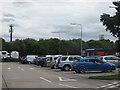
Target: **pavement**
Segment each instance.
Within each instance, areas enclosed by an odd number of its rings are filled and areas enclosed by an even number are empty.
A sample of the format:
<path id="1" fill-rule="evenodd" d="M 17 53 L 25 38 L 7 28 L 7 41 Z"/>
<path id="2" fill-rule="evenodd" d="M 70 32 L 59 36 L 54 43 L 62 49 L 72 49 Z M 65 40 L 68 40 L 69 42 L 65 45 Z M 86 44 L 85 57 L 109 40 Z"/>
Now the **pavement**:
<path id="1" fill-rule="evenodd" d="M 23 64 L 17 63 L 13 62 L 15 63 L 3 63 L 2 66 L 2 78 L 3 82 L 2 84 L 2 88 L 24 88 L 22 89 L 26 88 L 35 89 L 42 88 L 77 88 L 81 89 L 86 88 L 90 89 L 107 88 L 116 88 L 116 89 L 120 86 L 120 82 L 117 80 L 100 80 L 88 79 L 89 76 L 110 75 L 118 73 L 118 70 L 115 71 L 111 73 L 93 72 L 88 72 L 84 74 L 77 74 L 73 71 L 62 71 L 58 69 L 51 69 L 48 67 L 43 67 L 37 66 L 33 64 Z"/>

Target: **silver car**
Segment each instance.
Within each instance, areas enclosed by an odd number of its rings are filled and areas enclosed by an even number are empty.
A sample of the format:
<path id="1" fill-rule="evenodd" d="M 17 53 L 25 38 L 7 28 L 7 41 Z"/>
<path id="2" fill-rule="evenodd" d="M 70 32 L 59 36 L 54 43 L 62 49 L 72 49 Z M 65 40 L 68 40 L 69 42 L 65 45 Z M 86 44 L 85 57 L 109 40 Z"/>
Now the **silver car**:
<path id="1" fill-rule="evenodd" d="M 115 56 L 109 55 L 107 56 L 102 56 L 98 58 L 102 60 L 103 60 L 103 61 L 115 64 L 117 67 L 120 67 L 120 58 Z"/>
<path id="2" fill-rule="evenodd" d="M 49 55 L 51 56 L 47 56 L 47 58 L 46 63 L 47 67 L 51 67 L 51 69 L 55 69 L 56 68 L 55 63 L 56 63 L 56 59 L 57 59 L 61 56 L 63 55 Z"/>
<path id="3" fill-rule="evenodd" d="M 73 64 L 77 59 L 81 59 L 83 57 L 76 55 L 70 55 L 68 56 L 61 56 L 61 58 L 59 58 L 56 64 L 56 67 L 62 70 L 63 71 L 67 71 L 71 70 Z"/>

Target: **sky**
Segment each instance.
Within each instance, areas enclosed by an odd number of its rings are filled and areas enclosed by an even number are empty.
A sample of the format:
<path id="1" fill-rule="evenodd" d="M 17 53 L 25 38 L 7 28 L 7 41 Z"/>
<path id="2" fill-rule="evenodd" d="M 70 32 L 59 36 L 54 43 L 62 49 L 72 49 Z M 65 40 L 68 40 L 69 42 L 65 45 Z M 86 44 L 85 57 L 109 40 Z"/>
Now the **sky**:
<path id="1" fill-rule="evenodd" d="M 93 40 L 99 40 L 99 35 L 104 35 L 104 39 L 109 39 L 113 41 L 117 40 L 118 39 L 114 37 L 108 32 L 106 32 L 105 28 L 100 21 L 100 16 L 104 13 L 111 14 L 109 15 L 114 15 L 116 11 L 115 10 L 114 8 L 109 8 L 109 6 L 113 6 L 112 2 L 117 0 L 0 0 L 0 36 L 6 40 L 6 41 L 10 41 L 9 37 L 10 37 L 9 29 L 9 25 L 12 24 L 13 26 L 13 40 L 18 39 L 23 39 L 30 38 L 38 40 L 42 38 L 45 39 L 53 38 L 66 39 L 64 40 L 76 39 L 81 38 L 81 30 L 82 32 L 82 38 L 84 41 Z M 70 24 L 72 23 L 76 24 L 74 25 Z"/>

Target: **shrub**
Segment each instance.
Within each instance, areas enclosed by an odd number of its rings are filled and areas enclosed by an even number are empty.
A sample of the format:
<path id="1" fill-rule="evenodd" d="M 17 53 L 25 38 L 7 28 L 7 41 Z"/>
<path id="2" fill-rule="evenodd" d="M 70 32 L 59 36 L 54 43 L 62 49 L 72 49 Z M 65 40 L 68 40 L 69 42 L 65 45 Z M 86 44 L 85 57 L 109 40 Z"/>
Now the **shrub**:
<path id="1" fill-rule="evenodd" d="M 9 57 L 8 58 L 4 58 L 3 57 L 2 62 L 18 62 L 20 60 L 18 59 Z"/>

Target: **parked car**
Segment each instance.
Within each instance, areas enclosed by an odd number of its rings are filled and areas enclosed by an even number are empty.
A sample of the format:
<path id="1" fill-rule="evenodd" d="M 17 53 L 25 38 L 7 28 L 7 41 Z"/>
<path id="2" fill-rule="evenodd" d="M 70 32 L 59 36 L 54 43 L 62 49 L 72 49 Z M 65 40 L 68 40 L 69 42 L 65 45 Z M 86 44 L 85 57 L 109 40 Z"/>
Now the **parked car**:
<path id="1" fill-rule="evenodd" d="M 43 67 L 47 66 L 46 65 L 46 61 L 47 57 L 37 57 L 36 60 L 36 65 Z"/>
<path id="2" fill-rule="evenodd" d="M 24 56 L 20 58 L 20 63 L 23 64 L 27 64 L 28 62 L 25 56 Z"/>
<path id="3" fill-rule="evenodd" d="M 50 56 L 45 56 L 47 57 L 46 64 L 48 67 L 51 67 L 51 69 L 55 69 L 55 67 L 56 59 L 57 59 L 61 56 L 63 55 L 48 55 Z"/>
<path id="4" fill-rule="evenodd" d="M 41 67 L 46 67 L 48 65 L 46 63 L 47 57 L 45 57 L 41 59 L 40 63 Z"/>
<path id="5" fill-rule="evenodd" d="M 83 57 L 76 55 L 70 55 L 68 56 L 64 55 L 66 56 L 61 56 L 60 60 L 59 58 L 56 64 L 56 66 L 57 68 L 62 70 L 63 71 L 67 71 L 71 70 L 73 64 L 77 59 L 81 59 Z"/>
<path id="6" fill-rule="evenodd" d="M 27 55 L 26 58 L 29 64 L 33 64 L 35 62 L 33 60 L 38 56 L 34 55 Z"/>
<path id="7" fill-rule="evenodd" d="M 98 58 L 102 60 L 103 60 L 103 61 L 112 63 L 116 65 L 118 67 L 120 67 L 120 57 L 118 57 L 111 55 L 107 55 L 109 56 L 102 56 Z"/>
<path id="8" fill-rule="evenodd" d="M 84 58 L 79 60 L 72 66 L 74 67 L 72 67 L 75 72 L 78 73 L 85 73 L 87 71 L 98 71 L 107 72 L 111 72 L 116 69 L 116 65 L 111 63 L 105 62 L 96 58 Z"/>
<path id="9" fill-rule="evenodd" d="M 36 64 L 37 56 L 33 61 L 34 64 Z"/>

